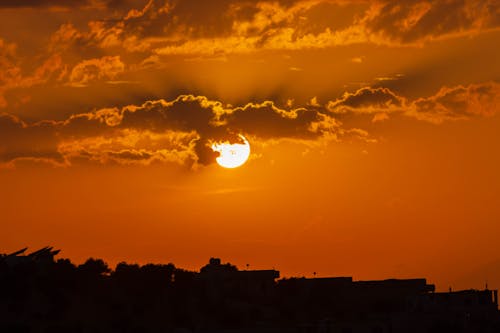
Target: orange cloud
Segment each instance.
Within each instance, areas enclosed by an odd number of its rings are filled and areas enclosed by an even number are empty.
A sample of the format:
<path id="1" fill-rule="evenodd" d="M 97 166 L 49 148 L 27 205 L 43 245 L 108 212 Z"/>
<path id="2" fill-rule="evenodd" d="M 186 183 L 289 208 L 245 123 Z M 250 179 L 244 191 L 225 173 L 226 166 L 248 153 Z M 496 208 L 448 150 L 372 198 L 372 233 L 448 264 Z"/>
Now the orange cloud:
<path id="1" fill-rule="evenodd" d="M 333 113 L 340 114 L 351 112 L 371 114 L 385 112 L 392 112 L 401 110 L 405 103 L 405 99 L 397 95 L 387 88 L 378 88 L 364 87 L 353 93 L 345 93 L 342 98 L 329 102 L 327 106 L 328 110 Z"/>
<path id="2" fill-rule="evenodd" d="M 111 136 L 101 136 L 62 141 L 58 146 L 58 152 L 63 156 L 65 161 L 91 161 L 101 163 L 113 163 L 125 165 L 134 164 L 149 165 L 153 163 L 176 163 L 182 165 L 193 166 L 198 160 L 194 149 L 199 137 L 196 132 L 171 131 L 167 131 L 163 133 L 157 133 L 149 131 L 141 131 L 125 129 L 116 132 Z"/>
<path id="3" fill-rule="evenodd" d="M 5 92 L 11 89 L 18 88 L 28 88 L 36 85 L 40 85 L 54 80 L 57 81 L 61 79 L 65 72 L 65 68 L 60 55 L 56 53 L 48 57 L 39 65 L 35 67 L 30 74 L 24 74 L 22 67 L 22 63 L 17 51 L 17 44 L 7 42 L 0 38 L 0 108 L 7 108 L 7 102 L 5 98 Z"/>
<path id="4" fill-rule="evenodd" d="M 425 2 L 413 0 L 409 1 L 383 1 L 373 5 L 366 15 L 360 22 L 374 35 L 374 39 L 386 40 L 390 42 L 402 44 L 420 44 L 424 42 L 451 37 L 476 34 L 481 32 L 500 28 L 500 22 L 499 18 L 500 4 L 494 0 L 476 0 L 462 1 L 458 0 L 444 1 L 435 0 Z"/>
<path id="5" fill-rule="evenodd" d="M 57 0 L 3 0 L 0 3 L 0 9 L 7 8 L 11 9 L 16 8 L 28 8 L 40 10 L 58 11 L 81 10 L 116 10 L 125 7 L 135 6 L 144 4 L 144 0 L 63 0 L 65 1 Z"/>
<path id="6" fill-rule="evenodd" d="M 48 48 L 48 53 L 61 55 L 65 66 L 73 69 L 71 85 L 84 87 L 94 81 L 106 80 L 108 76 L 118 75 L 122 70 L 118 61 L 109 72 L 98 71 L 97 59 L 104 59 L 103 54 L 120 55 L 124 75 L 138 69 L 164 66 L 173 57 L 180 56 L 186 59 L 212 59 L 227 60 L 226 54 L 249 54 L 266 51 L 271 51 L 324 49 L 355 44 L 420 47 L 431 41 L 460 36 L 470 36 L 500 28 L 500 22 L 496 13 L 500 10 L 497 1 L 470 0 L 465 2 L 457 0 L 445 1 L 378 1 L 314 0 L 266 1 L 221 0 L 206 2 L 191 0 L 161 0 L 139 1 L 91 1 L 108 11 L 110 19 L 88 21 L 87 30 L 70 23 L 63 24 L 52 36 Z M 355 57 L 350 60 L 355 63 L 365 62 L 363 57 Z M 103 74 L 100 80 L 98 72 Z"/>
<path id="7" fill-rule="evenodd" d="M 346 93 L 339 99 L 328 102 L 326 108 L 331 112 L 338 115 L 347 114 L 373 114 L 373 122 L 387 120 L 390 114 L 400 114 L 420 120 L 436 123 L 440 123 L 450 120 L 465 120 L 475 116 L 491 116 L 497 113 L 500 100 L 500 84 L 493 82 L 479 83 L 466 86 L 446 87 L 441 88 L 435 95 L 424 97 L 411 101 L 406 98 L 395 93 L 387 88 L 378 88 L 364 87 L 352 93 Z"/>
<path id="8" fill-rule="evenodd" d="M 441 123 L 447 120 L 462 120 L 477 116 L 492 116 L 498 112 L 498 107 L 500 104 L 500 84 L 493 82 L 478 84 L 473 84 L 466 86 L 458 86 L 450 88 L 444 87 L 436 94 L 430 97 L 418 99 L 412 102 L 405 114 L 417 118 L 415 119 L 423 120 L 435 123 Z"/>
<path id="9" fill-rule="evenodd" d="M 7 42 L 0 38 L 0 107 L 5 107 L 7 103 L 4 96 L 5 89 L 20 78 L 20 69 L 17 64 L 15 59 L 16 55 L 16 44 Z"/>
<path id="10" fill-rule="evenodd" d="M 101 58 L 85 60 L 76 65 L 72 70 L 69 79 L 70 85 L 77 87 L 85 86 L 92 82 L 104 80 L 106 81 L 115 79 L 120 74 L 124 72 L 125 66 L 123 62 L 121 61 L 120 56 L 106 56 Z"/>
<path id="11" fill-rule="evenodd" d="M 5 164 L 20 158 L 43 159 L 52 159 L 56 164 L 67 165 L 83 159 L 102 163 L 113 162 L 125 164 L 134 163 L 148 164 L 155 162 L 176 162 L 186 165 L 191 165 L 211 163 L 216 156 L 207 144 L 210 139 L 220 139 L 241 131 L 262 139 L 283 138 L 315 140 L 335 132 L 340 132 L 341 123 L 336 121 L 318 108 L 310 109 L 301 108 L 285 110 L 278 107 L 271 101 L 260 103 L 250 103 L 242 107 L 225 106 L 222 102 L 211 100 L 203 96 L 183 95 L 171 101 L 159 100 L 146 102 L 141 105 L 131 105 L 120 108 L 106 108 L 87 113 L 77 114 L 62 121 L 47 120 L 29 124 L 12 115 L 6 114 L 0 115 L 0 141 L 9 143 L 0 152 L 0 158 Z"/>
<path id="12" fill-rule="evenodd" d="M 499 28 L 500 23 L 495 13 L 500 9 L 496 1 L 432 1 L 424 3 L 416 1 L 387 2 L 383 1 L 366 2 L 359 1 L 306 0 L 285 2 L 263 1 L 258 2 L 236 1 L 216 1 L 206 5 L 195 1 L 160 1 L 150 0 L 144 8 L 131 10 L 122 19 L 110 24 L 102 21 L 90 23 L 90 32 L 82 33 L 80 37 L 103 47 L 114 47 L 119 45 L 129 52 L 143 52 L 148 51 L 163 55 L 183 54 L 188 55 L 212 55 L 224 53 L 244 53 L 272 49 L 290 50 L 315 49 L 359 43 L 371 43 L 389 45 L 401 44 L 418 45 L 427 41 L 461 35 L 468 35 Z M 313 9 L 320 7 L 324 10 L 338 11 L 345 7 L 356 5 L 365 3 L 366 11 L 354 16 L 349 24 L 342 26 L 335 26 L 326 15 L 322 17 L 315 14 Z M 211 12 L 221 13 L 216 20 Z M 328 8 L 324 4 L 332 4 Z"/>
<path id="13" fill-rule="evenodd" d="M 477 116 L 491 116 L 497 113 L 500 93 L 500 84 L 492 82 L 450 88 L 444 87 L 432 96 L 411 101 L 385 88 L 362 88 L 352 93 L 346 93 L 338 99 L 321 106 L 317 102 L 301 107 L 284 109 L 269 101 L 233 107 L 203 96 L 182 95 L 171 101 L 160 100 L 148 101 L 140 105 L 130 105 L 120 108 L 106 108 L 87 113 L 77 114 L 62 121 L 45 120 L 30 124 L 12 115 L 0 114 L 0 141 L 7 143 L 0 148 L 0 160 L 7 164 L 17 159 L 51 160 L 58 165 L 69 165 L 76 161 L 86 160 L 103 163 L 146 164 L 157 162 L 172 162 L 193 166 L 212 163 L 215 157 L 208 144 L 209 140 L 219 140 L 238 133 L 243 133 L 257 140 L 279 140 L 286 139 L 310 142 L 325 140 L 338 141 L 348 137 L 368 142 L 377 142 L 367 131 L 354 122 L 353 127 L 348 127 L 339 120 L 346 115 L 359 116 L 373 115 L 372 122 L 387 120 L 392 113 L 434 123 L 450 120 L 462 120 Z"/>
<path id="14" fill-rule="evenodd" d="M 94 5 L 105 2 L 101 0 L 67 0 L 63 2 L 56 0 L 3 0 L 0 4 L 0 8 L 17 8 L 28 7 L 37 8 L 42 7 L 49 8 L 54 7 L 59 8 L 86 7 Z"/>

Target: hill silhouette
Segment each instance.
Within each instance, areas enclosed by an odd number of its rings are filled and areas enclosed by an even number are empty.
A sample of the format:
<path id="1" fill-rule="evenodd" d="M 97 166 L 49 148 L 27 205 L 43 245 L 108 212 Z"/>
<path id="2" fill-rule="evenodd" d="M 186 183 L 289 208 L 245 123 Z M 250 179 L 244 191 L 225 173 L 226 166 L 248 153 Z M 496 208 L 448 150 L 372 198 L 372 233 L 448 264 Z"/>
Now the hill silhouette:
<path id="1" fill-rule="evenodd" d="M 59 252 L 49 247 L 25 255 L 27 249 L 0 256 L 0 332 L 107 332 L 317 332 L 332 333 L 439 332 L 500 332 L 500 319 L 496 290 L 470 290 L 442 293 L 434 292 L 435 288 L 424 279 L 369 281 L 354 281 L 349 277 L 317 278 L 295 278 L 279 279 L 279 272 L 275 270 L 240 270 L 235 266 L 213 257 L 199 272 L 184 270 L 172 264 L 152 264 L 140 265 L 121 262 L 112 270 L 103 260 L 91 258 L 81 265 L 75 265 L 68 259 L 54 259 Z"/>

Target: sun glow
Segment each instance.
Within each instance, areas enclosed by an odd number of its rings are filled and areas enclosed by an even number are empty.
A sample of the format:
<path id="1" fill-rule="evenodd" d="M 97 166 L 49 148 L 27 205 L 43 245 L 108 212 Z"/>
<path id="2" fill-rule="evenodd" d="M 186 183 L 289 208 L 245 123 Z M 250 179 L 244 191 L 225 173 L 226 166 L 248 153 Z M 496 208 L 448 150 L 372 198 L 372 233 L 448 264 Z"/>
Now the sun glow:
<path id="1" fill-rule="evenodd" d="M 236 168 L 244 164 L 248 159 L 250 155 L 250 147 L 249 143 L 245 137 L 240 134 L 239 136 L 244 143 L 236 143 L 232 144 L 227 141 L 223 142 L 214 143 L 211 147 L 213 151 L 220 153 L 220 156 L 216 158 L 216 162 L 221 166 L 225 168 Z"/>

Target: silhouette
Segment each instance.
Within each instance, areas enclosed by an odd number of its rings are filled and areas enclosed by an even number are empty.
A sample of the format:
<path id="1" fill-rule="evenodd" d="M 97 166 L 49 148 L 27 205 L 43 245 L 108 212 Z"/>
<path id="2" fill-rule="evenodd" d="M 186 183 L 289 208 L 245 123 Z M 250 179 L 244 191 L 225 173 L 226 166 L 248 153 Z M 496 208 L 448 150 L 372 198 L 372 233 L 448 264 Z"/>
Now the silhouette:
<path id="1" fill-rule="evenodd" d="M 143 265 L 120 263 L 112 271 L 103 260 L 91 258 L 78 267 L 66 259 L 54 259 L 59 251 L 47 247 L 26 255 L 26 249 L 0 256 L 0 332 L 181 332 L 296 332 L 339 333 L 453 332 L 500 332 L 497 290 L 470 290 L 447 292 L 435 292 L 435 288 L 424 279 L 369 281 L 355 281 L 350 277 L 316 278 L 293 278 L 279 279 L 279 272 L 275 270 L 240 270 L 235 266 L 213 257 L 199 272 L 183 270 L 171 264 L 149 264 Z"/>

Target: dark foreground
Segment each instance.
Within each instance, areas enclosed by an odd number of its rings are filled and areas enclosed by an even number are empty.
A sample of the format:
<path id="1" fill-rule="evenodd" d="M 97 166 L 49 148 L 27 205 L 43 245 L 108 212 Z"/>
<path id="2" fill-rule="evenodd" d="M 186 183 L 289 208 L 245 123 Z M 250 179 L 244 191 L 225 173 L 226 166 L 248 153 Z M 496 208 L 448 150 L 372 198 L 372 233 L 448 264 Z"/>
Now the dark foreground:
<path id="1" fill-rule="evenodd" d="M 279 272 L 274 270 L 252 271 L 241 271 L 229 264 L 221 264 L 219 259 L 212 259 L 199 273 L 180 269 L 171 264 L 142 266 L 120 263 L 113 271 L 101 260 L 89 259 L 85 264 L 76 266 L 67 259 L 53 259 L 58 252 L 46 248 L 27 255 L 22 251 L 0 257 L 0 332 L 74 333 L 93 332 L 111 333 L 116 332 L 285 332 L 363 333 L 430 332 L 500 332 L 500 320 L 496 290 L 470 290 L 442 293 L 434 293 L 434 286 L 427 284 L 425 279 L 370 281 L 354 281 L 348 277 L 307 279 L 303 278 L 279 279 Z"/>

